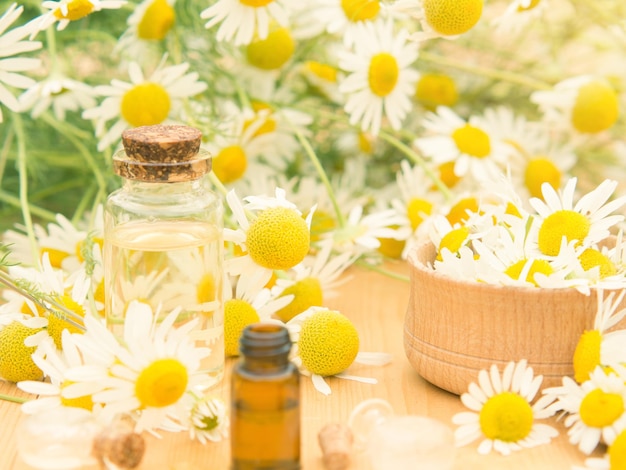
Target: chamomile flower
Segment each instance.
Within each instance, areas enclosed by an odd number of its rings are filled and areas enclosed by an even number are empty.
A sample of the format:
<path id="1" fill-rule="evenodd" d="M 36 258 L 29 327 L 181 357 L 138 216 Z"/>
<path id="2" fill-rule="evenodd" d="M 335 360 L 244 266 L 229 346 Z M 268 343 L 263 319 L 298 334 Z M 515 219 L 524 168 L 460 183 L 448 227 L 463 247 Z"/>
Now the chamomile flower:
<path id="1" fill-rule="evenodd" d="M 181 417 L 188 413 L 184 403 L 188 398 L 187 393 L 204 384 L 205 378 L 199 372 L 202 360 L 211 352 L 207 348 L 195 346 L 189 335 L 197 323 L 197 318 L 178 328 L 173 327 L 179 314 L 179 309 L 172 311 L 160 322 L 155 321 L 161 315 L 142 302 L 132 302 L 127 310 L 123 334 L 123 346 L 111 348 L 117 341 L 111 332 L 99 321 L 89 321 L 88 328 L 91 341 L 89 348 L 92 352 L 100 348 L 103 356 L 114 356 L 115 362 L 109 369 L 83 367 L 82 373 L 92 372 L 92 378 L 100 383 L 103 389 L 92 395 L 93 401 L 103 405 L 102 413 L 105 418 L 142 409 L 136 425 L 137 432 L 156 429 L 172 418 L 182 423 Z"/>
<path id="2" fill-rule="evenodd" d="M 536 21 L 541 18 L 550 7 L 550 0 L 512 0 L 502 14 L 492 20 L 492 23 L 495 27 L 495 31 L 499 34 L 514 35 L 518 33 L 531 23 Z"/>
<path id="3" fill-rule="evenodd" d="M 227 407 L 222 399 L 208 395 L 203 397 L 196 397 L 189 414 L 189 431 L 192 439 L 196 439 L 203 444 L 209 442 L 218 442 L 228 437 L 230 424 Z"/>
<path id="4" fill-rule="evenodd" d="M 276 188 L 276 197 L 253 197 L 250 201 L 249 206 L 245 208 L 233 190 L 227 194 L 226 199 L 239 227 L 235 230 L 227 228 L 224 231 L 224 240 L 233 242 L 241 247 L 244 251 L 245 255 L 227 260 L 225 265 L 227 272 L 233 275 L 238 275 L 245 271 L 254 269 L 283 270 L 289 269 L 301 262 L 308 253 L 310 248 L 310 224 L 313 211 L 310 211 L 305 221 L 297 207 L 286 199 L 283 190 Z"/>
<path id="5" fill-rule="evenodd" d="M 276 284 L 281 290 L 281 297 L 293 294 L 294 299 L 287 305 L 274 313 L 282 321 L 286 322 L 311 307 L 324 305 L 325 299 L 333 297 L 336 293 L 334 289 L 350 279 L 346 276 L 342 276 L 346 269 L 354 263 L 356 257 L 352 253 L 348 252 L 332 255 L 333 242 L 330 238 L 319 243 L 319 251 L 314 255 L 310 255 L 292 269 L 293 275 L 288 279 L 277 279 Z"/>
<path id="6" fill-rule="evenodd" d="M 626 429 L 626 386 L 624 378 L 612 371 L 605 371 L 602 367 L 598 367 L 589 374 L 589 379 L 579 385 L 569 377 L 563 377 L 562 386 L 546 389 L 542 392 L 549 397 L 555 397 L 557 401 L 550 407 L 555 411 L 562 411 L 567 413 L 564 424 L 568 429 L 569 442 L 577 447 L 584 453 L 588 455 L 601 443 L 611 445 L 619 433 Z"/>
<path id="7" fill-rule="evenodd" d="M 132 14 L 128 17 L 127 22 L 128 27 L 119 39 L 115 47 L 115 50 L 127 57 L 132 58 L 151 52 L 152 46 L 165 38 L 175 23 L 176 15 L 174 7 L 176 0 L 144 0 L 135 6 Z"/>
<path id="8" fill-rule="evenodd" d="M 95 12 L 105 9 L 118 9 L 127 3 L 125 0 L 47 0 L 42 3 L 42 8 L 49 10 L 35 20 L 39 31 L 47 29 L 56 22 L 58 31 L 65 29 L 70 22 L 79 20 Z"/>
<path id="9" fill-rule="evenodd" d="M 608 237 L 610 233 L 610 228 L 623 220 L 623 215 L 610 215 L 626 203 L 626 196 L 622 196 L 608 202 L 617 186 L 617 181 L 605 180 L 596 188 L 583 196 L 574 205 L 574 200 L 577 178 L 570 178 L 563 189 L 556 192 L 549 183 L 542 184 L 543 201 L 537 198 L 531 198 L 529 202 L 536 212 L 540 220 L 537 236 L 537 241 L 539 249 L 542 253 L 551 256 L 556 256 L 559 252 L 564 237 L 569 242 L 575 241 L 577 246 L 588 247 Z"/>
<path id="10" fill-rule="evenodd" d="M 42 371 L 35 361 L 35 357 L 41 355 L 40 348 L 49 338 L 44 329 L 47 324 L 45 318 L 12 312 L 0 314 L 0 379 L 12 382 L 18 382 L 24 380 L 39 380 L 42 376 Z"/>
<path id="11" fill-rule="evenodd" d="M 346 95 L 345 111 L 350 115 L 350 123 L 354 125 L 360 123 L 361 130 L 370 132 L 375 135 L 379 133 L 384 116 L 392 128 L 398 130 L 411 107 L 411 99 L 419 73 L 411 67 L 418 55 L 417 46 L 407 42 L 407 30 L 394 32 L 392 22 L 383 20 L 359 26 L 359 37 L 354 46 L 354 51 L 344 51 L 339 53 L 339 67 L 348 73 L 339 85 L 339 90 Z"/>
<path id="12" fill-rule="evenodd" d="M 314 18 L 319 22 L 324 25 L 326 32 L 342 38 L 346 47 L 352 47 L 355 42 L 355 34 L 358 35 L 359 25 L 369 22 L 373 22 L 384 17 L 385 7 L 384 3 L 378 0 L 358 0 L 349 2 L 334 0 L 320 0 L 317 4 L 313 12 Z"/>
<path id="13" fill-rule="evenodd" d="M 359 353 L 360 342 L 357 330 L 349 319 L 339 312 L 319 306 L 314 306 L 291 319 L 286 325 L 293 343 L 291 354 L 292 359 L 302 373 L 306 375 L 311 375 L 313 384 L 316 389 L 325 395 L 331 394 L 331 389 L 323 378 L 331 376 L 372 384 L 378 383 L 376 379 L 360 377 L 344 373 L 354 362 L 370 365 L 384 365 L 390 362 L 391 358 L 389 354 L 381 353 Z"/>
<path id="14" fill-rule="evenodd" d="M 459 95 L 457 85 L 451 76 L 439 73 L 422 73 L 417 83 L 414 96 L 417 101 L 429 111 L 435 111 L 438 106 L 452 107 L 457 103 Z"/>
<path id="15" fill-rule="evenodd" d="M 458 176 L 469 175 L 479 181 L 486 180 L 495 180 L 505 167 L 511 152 L 511 148 L 497 137 L 485 119 L 476 115 L 471 116 L 467 122 L 449 108 L 440 106 L 435 113 L 429 113 L 422 123 L 429 135 L 415 139 L 414 143 L 418 149 L 431 158 L 435 164 L 442 164 L 448 162 L 454 162 L 454 174 Z"/>
<path id="16" fill-rule="evenodd" d="M 508 362 L 501 375 L 496 365 L 492 365 L 489 370 L 480 370 L 477 383 L 473 382 L 469 385 L 468 392 L 461 395 L 461 402 L 472 411 L 458 413 L 452 417 L 453 423 L 459 426 L 455 432 L 457 446 L 464 446 L 478 439 L 483 439 L 478 447 L 478 453 L 487 454 L 493 450 L 507 456 L 513 451 L 549 443 L 559 433 L 553 427 L 536 421 L 550 417 L 553 413 L 546 407 L 552 402 L 552 397 L 541 397 L 533 403 L 544 377 L 534 375 L 533 369 L 527 365 L 526 359 L 516 362 Z"/>
<path id="17" fill-rule="evenodd" d="M 623 347 L 626 336 L 626 330 L 609 331 L 623 319 L 626 314 L 626 308 L 617 309 L 622 306 L 622 301 L 626 292 L 624 289 L 616 296 L 615 292 L 610 293 L 605 298 L 603 290 L 597 290 L 597 310 L 592 329 L 584 331 L 579 339 L 573 356 L 574 378 L 579 384 L 588 380 L 591 372 L 599 366 L 610 367 L 616 364 L 626 363 L 626 352 Z"/>
<path id="18" fill-rule="evenodd" d="M 18 57 L 13 56 L 41 48 L 41 42 L 23 39 L 34 31 L 33 22 L 25 25 L 10 29 L 11 25 L 16 22 L 23 12 L 24 7 L 13 2 L 4 12 L 0 18 L 0 104 L 6 106 L 12 111 L 20 112 L 20 105 L 18 101 L 5 85 L 21 89 L 26 89 L 35 85 L 35 80 L 19 73 L 36 69 L 41 65 L 41 60 L 36 58 Z M 0 124 L 3 120 L 2 110 L 0 106 Z"/>
<path id="19" fill-rule="evenodd" d="M 37 118 L 46 111 L 51 108 L 55 117 L 60 121 L 64 121 L 67 111 L 78 111 L 94 107 L 96 104 L 93 89 L 85 84 L 64 76 L 55 76 L 53 75 L 39 82 L 25 91 L 19 98 L 21 104 L 24 111 L 30 110 L 32 118 Z"/>
<path id="20" fill-rule="evenodd" d="M 453 39 L 473 28 L 478 22 L 482 16 L 484 0 L 397 0 L 392 9 L 407 13 L 419 20 L 423 30 L 413 34 L 412 39 L 416 41 L 439 37 Z"/>
<path id="21" fill-rule="evenodd" d="M 96 119 L 96 134 L 100 139 L 98 145 L 100 151 L 112 144 L 117 143 L 123 131 L 130 127 L 159 124 L 171 119 L 176 119 L 181 104 L 184 99 L 195 95 L 207 89 L 207 83 L 198 80 L 197 72 L 187 73 L 190 64 L 186 63 L 170 66 L 165 66 L 163 61 L 149 77 L 145 77 L 138 63 L 130 62 L 128 69 L 130 82 L 126 82 L 116 79 L 112 80 L 110 86 L 99 86 L 95 88 L 96 92 L 105 97 L 98 107 L 85 110 L 82 115 L 84 119 Z M 116 119 L 115 123 L 106 131 L 106 125 L 111 119 Z"/>
<path id="22" fill-rule="evenodd" d="M 536 103 L 544 114 L 545 119 L 549 122 L 568 126 L 568 128 L 584 134 L 595 134 L 606 130 L 612 127 L 620 116 L 619 96 L 606 79 L 590 75 L 571 77 L 558 83 L 550 91 L 535 91 L 530 98 L 532 102 Z"/>
<path id="23" fill-rule="evenodd" d="M 87 380 L 81 381 L 74 375 L 72 380 L 68 379 L 67 374 L 71 369 L 85 365 L 84 359 L 76 345 L 70 332 L 64 331 L 62 337 L 63 350 L 60 350 L 49 344 L 44 347 L 41 355 L 37 355 L 32 358 L 48 380 L 44 382 L 38 381 L 21 381 L 17 385 L 21 390 L 38 396 L 38 398 L 27 402 L 22 405 L 22 411 L 28 414 L 34 414 L 51 408 L 65 406 L 82 408 L 95 413 L 99 407 L 95 407 L 92 398 L 93 393 L 101 391 L 103 387 L 97 382 Z M 104 368 L 109 364 L 101 364 Z"/>
<path id="24" fill-rule="evenodd" d="M 208 20 L 204 27 L 208 29 L 220 24 L 215 37 L 219 41 L 232 41 L 236 46 L 247 45 L 256 37 L 264 40 L 268 35 L 272 20 L 282 27 L 288 26 L 289 16 L 289 11 L 286 0 L 264 0 L 260 2 L 248 0 L 219 0 L 201 12 L 201 18 Z"/>
<path id="25" fill-rule="evenodd" d="M 225 355 L 230 356 L 239 356 L 239 339 L 245 327 L 250 324 L 262 321 L 269 321 L 273 314 L 283 308 L 293 300 L 293 295 L 278 297 L 278 293 L 266 287 L 272 276 L 272 271 L 259 269 L 243 273 L 237 278 L 234 289 L 228 288 L 225 292 L 224 315 Z"/>
<path id="26" fill-rule="evenodd" d="M 589 458 L 585 460 L 585 467 L 573 467 L 573 470 L 618 470 L 623 468 L 626 464 L 626 430 L 622 430 L 611 445 L 609 445 L 605 454 L 602 458 Z"/>

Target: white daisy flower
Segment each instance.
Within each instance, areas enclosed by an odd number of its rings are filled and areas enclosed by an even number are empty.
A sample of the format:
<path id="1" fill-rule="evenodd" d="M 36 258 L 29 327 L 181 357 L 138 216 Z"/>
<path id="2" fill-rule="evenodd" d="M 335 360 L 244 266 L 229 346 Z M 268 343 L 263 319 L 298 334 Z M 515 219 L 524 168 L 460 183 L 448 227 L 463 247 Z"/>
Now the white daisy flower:
<path id="1" fill-rule="evenodd" d="M 25 392 L 40 396 L 36 399 L 28 401 L 22 405 L 22 411 L 28 414 L 35 414 L 52 408 L 64 406 L 78 407 L 97 414 L 99 407 L 94 405 L 92 398 L 93 393 L 103 390 L 103 386 L 96 382 L 68 380 L 67 375 L 68 370 L 85 365 L 84 359 L 73 340 L 71 333 L 65 329 L 62 336 L 62 350 L 55 348 L 53 344 L 47 343 L 41 347 L 43 354 L 33 356 L 34 361 L 44 374 L 48 381 L 24 381 L 16 383 L 18 387 Z"/>
<path id="2" fill-rule="evenodd" d="M 492 23 L 495 27 L 495 32 L 499 34 L 510 36 L 518 33 L 531 23 L 540 19 L 550 7 L 550 0 L 511 0 L 503 13 L 502 13 L 492 20 Z"/>
<path id="3" fill-rule="evenodd" d="M 605 239 L 609 236 L 611 227 L 624 220 L 624 215 L 609 215 L 626 204 L 626 196 L 621 196 L 608 202 L 617 187 L 617 181 L 604 180 L 597 188 L 582 196 L 575 205 L 574 200 L 577 178 L 571 178 L 567 182 L 563 190 L 555 191 L 550 184 L 544 183 L 542 187 L 543 200 L 536 198 L 530 198 L 529 203 L 536 212 L 540 220 L 538 227 L 537 240 L 539 250 L 544 254 L 551 256 L 558 255 L 564 238 L 569 242 L 576 241 L 577 246 L 588 247 Z"/>
<path id="4" fill-rule="evenodd" d="M 227 272 L 233 275 L 238 275 L 245 271 L 257 269 L 276 270 L 287 270 L 301 262 L 310 250 L 310 226 L 313 210 L 309 211 L 306 220 L 302 217 L 302 213 L 295 206 L 284 197 L 284 191 L 280 188 L 276 188 L 276 197 L 270 198 L 252 197 L 250 204 L 246 210 L 233 189 L 227 194 L 226 200 L 238 225 L 237 229 L 224 228 L 224 240 L 232 242 L 240 246 L 244 250 L 244 255 L 226 260 L 225 267 Z M 257 213 L 252 213 L 250 209 L 255 209 Z"/>
<path id="5" fill-rule="evenodd" d="M 115 51 L 129 58 L 134 58 L 156 53 L 156 48 L 152 47 L 165 38 L 171 29 L 175 22 L 176 15 L 174 7 L 175 0 L 143 0 L 134 7 L 132 14 L 128 17 L 127 22 L 128 27 L 119 39 L 115 47 Z"/>
<path id="6" fill-rule="evenodd" d="M 353 264 L 356 259 L 355 255 L 349 252 L 333 254 L 333 239 L 325 239 L 318 246 L 319 251 L 314 255 L 309 255 L 299 264 L 291 270 L 289 279 L 277 279 L 276 284 L 281 296 L 293 294 L 295 298 L 290 303 L 275 313 L 278 318 L 286 322 L 311 307 L 324 305 L 324 301 L 337 295 L 335 289 L 349 280 L 350 276 L 344 276 L 344 271 Z"/>
<path id="7" fill-rule="evenodd" d="M 41 66 L 41 60 L 37 58 L 13 57 L 13 56 L 41 48 L 41 41 L 22 40 L 34 31 L 34 24 L 30 23 L 11 29 L 11 25 L 17 21 L 23 11 L 24 7 L 12 2 L 0 18 L 0 104 L 7 106 L 12 111 L 17 112 L 21 110 L 20 103 L 6 86 L 22 89 L 26 89 L 35 85 L 37 81 L 18 73 L 35 69 Z M 0 106 L 0 124 L 3 120 L 2 110 Z"/>
<path id="8" fill-rule="evenodd" d="M 617 364 L 626 363 L 626 352 L 623 346 L 626 339 L 626 330 L 609 331 L 615 326 L 626 316 L 626 308 L 618 309 L 622 304 L 626 290 L 622 290 L 617 297 L 615 292 L 610 293 L 605 298 L 603 290 L 599 289 L 597 293 L 597 310 L 592 329 L 584 331 L 579 338 L 573 357 L 574 377 L 579 384 L 588 380 L 591 372 L 599 366 L 611 367 Z"/>
<path id="9" fill-rule="evenodd" d="M 42 3 L 42 8 L 49 10 L 34 20 L 38 31 L 45 30 L 56 22 L 58 31 L 65 29 L 69 23 L 83 18 L 94 12 L 100 11 L 104 9 L 118 9 L 127 3 L 125 0 L 47 0 Z"/>
<path id="10" fill-rule="evenodd" d="M 220 398 L 209 396 L 203 397 L 196 397 L 190 412 L 189 419 L 189 431 L 192 439 L 196 439 L 203 444 L 209 442 L 218 442 L 228 437 L 229 433 L 229 426 L 230 422 L 227 408 L 225 403 Z"/>
<path id="11" fill-rule="evenodd" d="M 467 32 L 475 26 L 481 18 L 483 10 L 483 0 L 465 0 L 461 3 L 457 2 L 426 2 L 422 0 L 396 0 L 391 7 L 392 11 L 403 13 L 415 18 L 421 23 L 422 31 L 414 33 L 410 38 L 416 41 L 422 41 L 428 39 L 440 37 L 450 39 L 454 39 Z"/>
<path id="12" fill-rule="evenodd" d="M 288 26 L 289 12 L 286 0 L 272 0 L 260 2 L 242 2 L 238 0 L 219 0 L 201 12 L 201 18 L 208 20 L 204 27 L 208 29 L 220 24 L 215 38 L 219 41 L 233 41 L 236 46 L 249 44 L 255 36 L 263 40 L 268 36 L 270 24 L 273 20 L 282 27 Z"/>
<path id="13" fill-rule="evenodd" d="M 96 102 L 93 89 L 89 86 L 85 84 L 63 76 L 55 76 L 53 75 L 43 80 L 26 90 L 19 98 L 21 104 L 24 111 L 30 110 L 32 118 L 37 118 L 51 107 L 54 115 L 59 121 L 64 121 L 67 111 L 76 111 L 91 108 L 95 106 Z"/>
<path id="14" fill-rule="evenodd" d="M 392 359 L 391 354 L 375 352 L 360 352 L 358 334 L 350 321 L 339 312 L 320 306 L 315 306 L 294 317 L 286 325 L 293 343 L 290 355 L 291 359 L 298 367 L 302 374 L 311 376 L 312 382 L 315 388 L 324 395 L 329 395 L 333 392 L 324 378 L 330 376 L 370 384 L 377 384 L 377 379 L 358 376 L 347 373 L 347 369 L 354 364 L 360 364 L 372 366 L 382 366 L 388 364 Z M 333 337 L 332 342 L 326 339 Z"/>
<path id="15" fill-rule="evenodd" d="M 363 131 L 370 131 L 375 135 L 379 134 L 384 115 L 393 129 L 399 130 L 403 120 L 412 107 L 411 99 L 419 73 L 410 67 L 418 57 L 417 45 L 406 42 L 408 33 L 405 29 L 395 33 L 391 21 L 378 21 L 360 25 L 359 37 L 354 46 L 354 51 L 339 52 L 339 67 L 348 73 L 339 84 L 339 90 L 346 95 L 347 99 L 344 109 L 350 116 L 350 122 L 353 126 L 358 123 Z"/>
<path id="16" fill-rule="evenodd" d="M 469 174 L 478 181 L 487 180 L 496 180 L 504 169 L 512 151 L 509 145 L 497 138 L 486 120 L 480 116 L 474 115 L 467 121 L 458 116 L 455 112 L 446 107 L 439 106 L 436 113 L 429 113 L 422 123 L 429 135 L 415 139 L 414 144 L 419 150 L 432 159 L 435 164 L 443 164 L 449 162 L 454 162 L 454 174 L 461 177 Z"/>
<path id="17" fill-rule="evenodd" d="M 578 447 L 580 451 L 588 455 L 601 443 L 611 445 L 619 433 L 626 428 L 626 386 L 623 376 L 619 375 L 612 371 L 605 371 L 602 367 L 598 367 L 589 374 L 589 380 L 579 384 L 569 377 L 563 377 L 562 386 L 545 389 L 543 392 L 547 397 L 556 398 L 556 402 L 550 407 L 553 411 L 567 413 L 563 424 L 568 428 L 569 442 Z"/>
<path id="18" fill-rule="evenodd" d="M 176 119 L 182 103 L 183 99 L 193 96 L 207 89 L 207 83 L 198 80 L 197 72 L 186 73 L 190 65 L 186 63 L 170 66 L 164 66 L 165 56 L 163 61 L 149 77 L 145 77 L 138 63 L 131 62 L 128 68 L 130 83 L 115 79 L 111 80 L 111 86 L 99 86 L 95 88 L 96 93 L 106 97 L 99 106 L 86 110 L 82 113 L 83 119 L 96 119 L 96 136 L 100 138 L 97 149 L 101 151 L 109 145 L 117 143 L 123 131 L 127 128 L 164 123 L 169 119 Z M 105 128 L 108 121 L 116 119 L 115 123 L 107 131 Z"/>
<path id="19" fill-rule="evenodd" d="M 196 346 L 189 336 L 198 321 L 193 320 L 178 328 L 173 327 L 179 314 L 179 309 L 173 311 L 160 322 L 155 322 L 160 316 L 159 311 L 153 312 L 149 305 L 139 302 L 132 302 L 127 310 L 121 347 L 110 331 L 99 321 L 86 319 L 89 342 L 83 340 L 78 344 L 79 350 L 90 356 L 97 352 L 103 357 L 114 357 L 114 363 L 108 370 L 88 365 L 73 369 L 77 376 L 88 376 L 102 384 L 103 390 L 92 395 L 93 401 L 103 405 L 102 413 L 105 419 L 121 413 L 141 411 L 137 418 L 136 431 L 157 429 L 170 420 L 184 422 L 184 416 L 188 411 L 185 404 L 187 392 L 197 390 L 205 384 L 206 377 L 199 373 L 202 361 L 210 353 L 209 349 Z"/>
<path id="20" fill-rule="evenodd" d="M 533 402 L 543 380 L 543 376 L 534 376 L 532 368 L 528 366 L 526 360 L 516 362 L 508 362 L 501 375 L 496 365 L 491 366 L 490 370 L 480 370 L 478 377 L 478 384 L 472 381 L 467 392 L 461 395 L 462 403 L 472 411 L 458 413 L 452 417 L 453 423 L 460 426 L 455 430 L 456 446 L 464 446 L 478 439 L 483 439 L 478 447 L 478 453 L 487 454 L 493 450 L 507 456 L 513 451 L 549 443 L 559 433 L 553 427 L 536 421 L 552 416 L 552 412 L 546 407 L 552 401 L 552 397 L 543 397 Z"/>
<path id="21" fill-rule="evenodd" d="M 623 467 L 624 465 L 626 453 L 626 430 L 622 430 L 610 446 L 609 445 L 606 452 L 602 458 L 587 458 L 585 461 L 585 467 L 572 467 L 572 470 L 617 470 Z"/>
<path id="22" fill-rule="evenodd" d="M 611 128 L 620 116 L 619 96 L 606 79 L 590 75 L 571 77 L 558 83 L 550 91 L 536 91 L 530 96 L 531 101 L 537 104 L 544 115 L 546 121 L 554 125 L 571 129 L 584 134 L 594 134 Z"/>

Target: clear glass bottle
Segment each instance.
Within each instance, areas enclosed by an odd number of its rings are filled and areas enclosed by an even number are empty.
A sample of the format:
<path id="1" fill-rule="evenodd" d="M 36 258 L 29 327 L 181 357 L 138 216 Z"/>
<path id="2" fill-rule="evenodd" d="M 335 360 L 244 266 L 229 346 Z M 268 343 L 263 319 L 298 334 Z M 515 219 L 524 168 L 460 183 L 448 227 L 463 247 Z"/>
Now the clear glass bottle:
<path id="1" fill-rule="evenodd" d="M 298 370 L 288 357 L 291 347 L 291 343 L 287 329 L 282 325 L 270 323 L 256 323 L 245 328 L 240 339 L 241 360 L 233 368 L 231 383 L 231 470 L 300 470 L 300 379 Z"/>
<path id="2" fill-rule="evenodd" d="M 194 318 L 200 318 L 192 337 L 201 344 L 210 347 L 212 353 L 201 367 L 201 373 L 207 374 L 206 386 L 210 386 L 223 378 L 224 364 L 224 330 L 222 294 L 223 272 L 223 212 L 221 200 L 211 191 L 207 177 L 211 167 L 210 154 L 200 148 L 201 134 L 197 129 L 185 126 L 142 126 L 125 131 L 122 136 L 124 148 L 114 154 L 113 165 L 115 173 L 124 179 L 122 187 L 109 195 L 105 208 L 104 250 L 105 319 L 109 329 L 121 338 L 126 310 L 131 301 L 136 300 L 149 303 L 155 312 L 159 309 L 161 319 L 175 308 L 183 307 L 175 326 L 181 326 Z"/>

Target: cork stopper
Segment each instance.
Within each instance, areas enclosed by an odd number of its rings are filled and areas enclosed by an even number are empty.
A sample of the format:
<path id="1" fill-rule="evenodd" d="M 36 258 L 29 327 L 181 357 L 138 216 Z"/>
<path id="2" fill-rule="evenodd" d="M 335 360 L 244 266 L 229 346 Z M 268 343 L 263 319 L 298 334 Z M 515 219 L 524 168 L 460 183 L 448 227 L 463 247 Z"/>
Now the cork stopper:
<path id="1" fill-rule="evenodd" d="M 211 159 L 209 153 L 200 149 L 201 137 L 201 132 L 194 128 L 181 125 L 157 125 L 153 126 L 143 126 L 123 131 L 122 140 L 124 150 L 116 153 L 113 160 L 115 173 L 128 179 L 150 182 L 179 182 L 197 179 L 211 170 Z"/>

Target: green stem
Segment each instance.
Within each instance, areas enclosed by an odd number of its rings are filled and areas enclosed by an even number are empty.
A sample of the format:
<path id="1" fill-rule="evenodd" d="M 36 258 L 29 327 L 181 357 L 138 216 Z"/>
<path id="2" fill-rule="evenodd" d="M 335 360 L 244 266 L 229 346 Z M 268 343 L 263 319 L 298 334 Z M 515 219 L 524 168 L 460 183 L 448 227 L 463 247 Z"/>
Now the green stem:
<path id="1" fill-rule="evenodd" d="M 381 131 L 378 136 L 402 152 L 416 164 L 420 166 L 448 201 L 452 200 L 452 194 L 448 188 L 419 155 L 408 146 L 390 134 L 385 131 Z"/>
<path id="2" fill-rule="evenodd" d="M 28 205 L 30 213 L 48 221 L 53 222 L 56 220 L 56 215 L 55 213 L 31 204 Z M 21 205 L 20 199 L 15 196 L 4 191 L 0 190 L 0 201 L 1 201 L 19 208 Z"/>
<path id="3" fill-rule="evenodd" d="M 538 90 L 552 90 L 552 85 L 546 82 L 519 74 L 514 72 L 473 65 L 454 59 L 441 56 L 432 53 L 421 51 L 418 59 L 428 62 L 443 66 L 450 67 L 477 75 L 499 80 L 501 80 Z"/>
<path id="4" fill-rule="evenodd" d="M 2 394 L 0 394 L 0 400 L 11 402 L 15 403 L 22 404 L 28 401 L 27 399 L 8 395 Z"/>
<path id="5" fill-rule="evenodd" d="M 12 145 L 13 140 L 15 133 L 13 126 L 11 126 L 8 131 L 3 143 L 2 147 L 0 151 L 0 182 L 4 177 L 4 172 L 6 167 L 6 163 L 8 158 L 9 151 Z"/>
<path id="6" fill-rule="evenodd" d="M 337 201 L 331 184 L 326 173 L 310 143 L 304 136 L 301 131 L 294 129 L 295 135 L 305 151 L 317 171 L 319 176 L 327 191 L 328 195 L 331 200 L 337 219 L 340 228 L 344 228 L 346 224 L 345 218 Z"/>
<path id="7" fill-rule="evenodd" d="M 23 221 L 31 248 L 34 264 L 38 263 L 39 257 L 39 249 L 34 232 L 32 216 L 28 199 L 28 176 L 26 162 L 25 135 L 20 113 L 13 113 L 16 134 L 17 138 L 18 156 L 19 188 L 19 198 Z"/>

